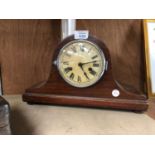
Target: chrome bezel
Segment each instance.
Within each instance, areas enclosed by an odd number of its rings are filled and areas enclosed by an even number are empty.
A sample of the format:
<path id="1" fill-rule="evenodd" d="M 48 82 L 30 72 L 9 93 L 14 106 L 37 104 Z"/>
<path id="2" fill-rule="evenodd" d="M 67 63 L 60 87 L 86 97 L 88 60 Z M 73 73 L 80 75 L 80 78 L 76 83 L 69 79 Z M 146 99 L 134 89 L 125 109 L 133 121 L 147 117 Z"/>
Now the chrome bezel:
<path id="1" fill-rule="evenodd" d="M 66 82 L 70 85 L 78 88 L 84 88 L 89 87 L 97 83 L 102 77 L 106 69 L 106 62 L 107 62 L 104 54 L 100 47 L 95 43 L 87 40 L 73 40 L 75 41 L 71 41 L 62 47 L 59 52 L 57 59 L 57 61 L 56 65 L 59 72 L 59 73 L 64 80 Z M 102 72 L 99 74 L 101 75 L 99 75 L 97 80 L 92 82 L 90 81 L 91 82 L 86 82 L 84 85 L 84 82 L 81 86 L 80 84 L 75 82 L 74 84 L 71 80 L 70 80 L 64 77 L 62 71 L 61 72 L 60 61 L 60 57 L 63 51 L 66 47 L 71 45 L 72 44 L 76 43 L 78 42 L 86 42 L 92 45 L 93 47 L 94 45 L 96 49 L 97 48 L 100 55 L 103 61 L 102 60 L 103 65 L 102 63 L 103 68 Z"/>

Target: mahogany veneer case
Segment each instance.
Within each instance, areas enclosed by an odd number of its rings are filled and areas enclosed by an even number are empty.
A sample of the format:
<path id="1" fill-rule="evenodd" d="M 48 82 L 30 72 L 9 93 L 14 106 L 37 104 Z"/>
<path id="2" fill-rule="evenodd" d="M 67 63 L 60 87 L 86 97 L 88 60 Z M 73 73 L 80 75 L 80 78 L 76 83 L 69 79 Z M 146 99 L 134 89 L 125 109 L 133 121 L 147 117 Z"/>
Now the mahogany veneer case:
<path id="1" fill-rule="evenodd" d="M 103 77 L 99 82 L 92 86 L 87 88 L 76 88 L 66 83 L 59 74 L 57 69 L 53 63 L 55 59 L 56 60 L 59 50 L 68 42 L 75 39 L 72 35 L 61 42 L 54 51 L 52 61 L 51 71 L 48 80 L 40 83 L 26 90 L 23 96 L 23 100 L 29 103 L 49 104 L 54 105 L 82 106 L 89 107 L 108 108 L 128 110 L 143 111 L 148 108 L 147 99 L 147 95 L 145 92 L 145 74 L 144 75 L 143 86 L 142 84 L 143 91 L 137 91 L 133 86 L 126 84 L 122 83 L 116 79 L 113 75 L 113 67 L 111 61 L 111 55 L 113 55 L 112 51 L 108 49 L 110 48 L 110 43 L 106 44 L 102 39 L 101 41 L 99 37 L 89 37 L 89 40 L 97 43 L 101 48 L 103 50 L 107 60 L 108 60 L 108 69 Z M 130 45 L 126 47 L 134 50 L 141 49 L 140 54 L 141 52 L 140 58 L 143 63 L 143 67 L 142 71 L 145 73 L 145 63 L 143 55 L 143 51 L 142 48 L 137 48 L 134 43 L 132 46 L 131 42 L 132 38 L 128 37 Z M 116 89 L 120 91 L 120 96 L 116 97 L 112 97 L 112 90 Z M 118 33 L 116 38 L 121 38 L 124 33 Z M 114 22 L 109 22 L 109 27 L 113 26 Z M 140 36 L 142 42 L 143 44 L 143 35 Z M 111 42 L 111 46 L 113 46 L 114 42 Z M 142 46 L 140 43 L 136 46 Z M 125 57 L 127 59 L 133 59 L 131 58 Z M 123 44 L 123 39 L 121 43 Z M 103 27 L 98 27 L 101 28 Z M 129 51 L 131 50 L 126 50 Z M 121 70 L 121 65 L 120 68 Z"/>

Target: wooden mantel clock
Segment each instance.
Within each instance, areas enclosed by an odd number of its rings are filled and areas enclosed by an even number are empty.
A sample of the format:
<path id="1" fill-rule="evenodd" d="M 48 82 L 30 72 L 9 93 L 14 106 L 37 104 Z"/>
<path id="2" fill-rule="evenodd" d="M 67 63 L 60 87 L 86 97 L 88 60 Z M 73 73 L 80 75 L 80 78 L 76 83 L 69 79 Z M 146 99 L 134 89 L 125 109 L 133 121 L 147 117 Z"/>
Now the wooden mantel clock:
<path id="1" fill-rule="evenodd" d="M 146 110 L 148 106 L 146 100 L 146 96 L 132 93 L 124 88 L 113 78 L 112 73 L 112 68 L 110 56 L 108 49 L 104 43 L 98 39 L 90 35 L 87 39 L 75 39 L 73 34 L 63 40 L 58 46 L 54 53 L 54 57 L 52 61 L 52 67 L 50 75 L 47 81 L 39 84 L 31 88 L 27 89 L 23 96 L 23 100 L 30 103 L 36 103 L 57 105 L 61 105 L 93 107 L 108 108 L 120 109 L 129 110 L 142 111 Z"/>

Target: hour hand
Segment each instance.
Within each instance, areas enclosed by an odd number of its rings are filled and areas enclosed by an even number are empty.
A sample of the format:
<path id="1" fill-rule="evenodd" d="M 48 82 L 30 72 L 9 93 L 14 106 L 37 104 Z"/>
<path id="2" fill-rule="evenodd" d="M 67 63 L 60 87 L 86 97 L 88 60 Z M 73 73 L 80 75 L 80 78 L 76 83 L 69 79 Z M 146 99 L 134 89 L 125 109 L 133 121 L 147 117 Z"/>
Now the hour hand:
<path id="1" fill-rule="evenodd" d="M 84 70 L 82 65 L 84 64 L 80 63 L 77 65 L 80 67 L 84 74 L 87 79 L 89 80 L 89 78 L 87 74 Z"/>

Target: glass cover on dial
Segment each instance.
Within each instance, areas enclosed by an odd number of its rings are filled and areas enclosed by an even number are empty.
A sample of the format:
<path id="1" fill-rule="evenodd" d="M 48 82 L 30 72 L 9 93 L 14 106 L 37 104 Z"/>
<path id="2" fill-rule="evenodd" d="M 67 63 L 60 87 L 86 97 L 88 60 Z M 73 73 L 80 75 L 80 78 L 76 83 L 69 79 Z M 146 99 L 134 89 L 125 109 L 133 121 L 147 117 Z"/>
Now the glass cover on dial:
<path id="1" fill-rule="evenodd" d="M 57 66 L 60 74 L 65 81 L 69 84 L 75 87 L 79 87 L 81 88 L 90 86 L 94 84 L 101 78 L 104 73 L 105 69 L 105 57 L 101 49 L 95 44 L 89 41 L 85 40 L 74 40 L 76 41 L 72 41 L 65 45 L 60 51 L 57 61 Z"/>

